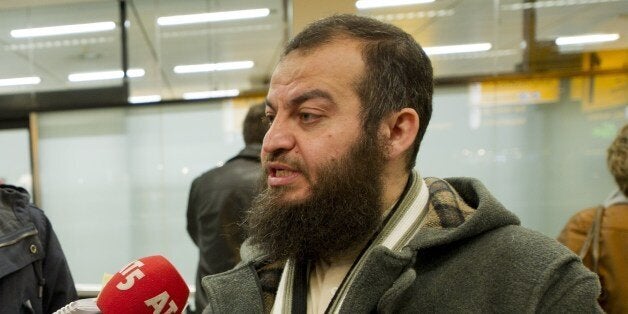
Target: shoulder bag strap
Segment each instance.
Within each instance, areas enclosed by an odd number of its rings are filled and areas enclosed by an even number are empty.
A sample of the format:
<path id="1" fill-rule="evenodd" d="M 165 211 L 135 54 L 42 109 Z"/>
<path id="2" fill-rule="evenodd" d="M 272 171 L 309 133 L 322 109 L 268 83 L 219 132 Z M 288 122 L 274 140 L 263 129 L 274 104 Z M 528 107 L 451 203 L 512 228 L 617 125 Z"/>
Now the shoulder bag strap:
<path id="1" fill-rule="evenodd" d="M 597 272 L 598 268 L 599 252 L 599 242 L 602 219 L 604 209 L 603 205 L 596 208 L 595 218 L 591 226 L 588 231 L 587 236 L 584 243 L 579 252 L 579 256 L 582 260 L 586 256 L 590 247 L 592 250 L 591 252 L 592 256 L 592 271 Z"/>
<path id="2" fill-rule="evenodd" d="M 599 206 L 596 211 L 596 218 L 594 224 L 593 245 L 592 249 L 593 265 L 593 271 L 597 273 L 598 272 L 599 250 L 600 235 L 603 215 L 604 211 L 604 206 Z"/>

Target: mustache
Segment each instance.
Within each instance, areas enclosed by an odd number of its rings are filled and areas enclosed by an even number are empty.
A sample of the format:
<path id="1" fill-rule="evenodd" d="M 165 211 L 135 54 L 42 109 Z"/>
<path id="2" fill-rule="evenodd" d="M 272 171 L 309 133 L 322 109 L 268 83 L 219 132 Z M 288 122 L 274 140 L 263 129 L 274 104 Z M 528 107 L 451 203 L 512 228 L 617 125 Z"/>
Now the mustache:
<path id="1" fill-rule="evenodd" d="M 270 162 L 278 162 L 286 165 L 294 170 L 299 172 L 308 177 L 308 174 L 305 166 L 301 160 L 293 157 L 290 157 L 285 154 L 272 153 L 265 156 L 262 160 L 262 164 L 264 172 L 268 173 L 269 169 L 265 166 Z"/>
<path id="2" fill-rule="evenodd" d="M 278 162 L 283 164 L 289 167 L 293 170 L 299 172 L 309 183 L 314 183 L 312 177 L 310 173 L 305 165 L 302 160 L 297 158 L 288 156 L 286 152 L 275 152 L 267 155 L 262 158 L 262 179 L 265 187 L 265 179 L 270 175 L 270 171 L 268 167 L 267 168 L 267 163 L 272 162 Z"/>

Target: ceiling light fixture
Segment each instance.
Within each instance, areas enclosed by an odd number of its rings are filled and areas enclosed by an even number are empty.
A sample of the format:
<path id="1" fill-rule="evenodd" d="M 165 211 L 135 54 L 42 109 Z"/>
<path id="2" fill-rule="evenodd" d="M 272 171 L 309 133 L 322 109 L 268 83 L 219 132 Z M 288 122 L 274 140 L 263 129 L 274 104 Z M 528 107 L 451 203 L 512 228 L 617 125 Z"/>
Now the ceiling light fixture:
<path id="1" fill-rule="evenodd" d="M 613 41 L 617 40 L 621 37 L 616 33 L 614 34 L 594 34 L 574 36 L 569 36 L 559 37 L 554 41 L 558 45 L 565 45 L 586 44 L 597 43 Z"/>
<path id="2" fill-rule="evenodd" d="M 385 14 L 371 15 L 371 17 L 381 21 L 389 21 L 406 20 L 426 18 L 433 18 L 451 16 L 455 15 L 455 10 L 430 10 L 426 11 L 420 11 L 400 13 L 392 14 L 394 13 Z"/>
<path id="3" fill-rule="evenodd" d="M 123 70 L 116 70 L 112 71 L 88 72 L 68 74 L 68 80 L 72 82 L 93 81 L 98 80 L 102 80 L 119 79 L 123 77 Z M 144 69 L 138 69 L 127 69 L 127 76 L 131 78 L 140 77 L 145 75 Z"/>
<path id="4" fill-rule="evenodd" d="M 478 52 L 491 50 L 492 46 L 490 43 L 477 43 L 475 44 L 454 45 L 442 46 L 425 47 L 424 50 L 428 55 L 435 55 L 446 54 L 461 53 Z"/>
<path id="5" fill-rule="evenodd" d="M 161 101 L 161 96 L 159 95 L 145 95 L 143 96 L 134 96 L 128 97 L 128 98 L 129 103 L 135 104 L 148 103 L 152 103 Z"/>
<path id="6" fill-rule="evenodd" d="M 420 4 L 430 3 L 436 0 L 357 0 L 355 6 L 359 9 L 368 9 L 384 7 L 400 6 Z"/>
<path id="7" fill-rule="evenodd" d="M 205 64 L 183 65 L 179 65 L 174 67 L 174 72 L 179 74 L 204 72 L 223 71 L 243 69 L 253 68 L 255 62 L 246 60 L 248 61 L 236 61 L 232 62 L 212 63 Z"/>
<path id="8" fill-rule="evenodd" d="M 107 31 L 112 30 L 116 28 L 116 24 L 110 20 L 106 22 L 102 22 L 82 24 L 65 25 L 45 27 L 35 28 L 19 29 L 11 30 L 10 35 L 15 38 L 24 38 L 35 37 L 52 36 L 83 33 Z"/>
<path id="9" fill-rule="evenodd" d="M 0 79 L 0 86 L 9 86 L 28 85 L 35 85 L 40 83 L 41 82 L 41 78 L 36 76 L 34 77 L 24 77 L 16 78 Z"/>
<path id="10" fill-rule="evenodd" d="M 167 16 L 159 17 L 157 20 L 158 25 L 162 26 L 181 25 L 185 24 L 202 23 L 215 22 L 232 20 L 258 18 L 267 16 L 271 13 L 267 7 L 262 9 L 255 9 L 231 11 L 217 12 L 183 15 Z"/>
<path id="11" fill-rule="evenodd" d="M 211 91 L 193 92 L 184 93 L 182 97 L 186 100 L 200 99 L 213 98 L 230 97 L 234 97 L 239 95 L 239 89 L 230 89 L 228 90 L 215 90 Z"/>
<path id="12" fill-rule="evenodd" d="M 508 4 L 501 5 L 501 9 L 511 11 L 531 9 L 539 9 L 556 7 L 577 5 L 598 4 L 612 2 L 617 2 L 625 0 L 549 0 L 545 1 L 541 1 L 520 3 Z"/>

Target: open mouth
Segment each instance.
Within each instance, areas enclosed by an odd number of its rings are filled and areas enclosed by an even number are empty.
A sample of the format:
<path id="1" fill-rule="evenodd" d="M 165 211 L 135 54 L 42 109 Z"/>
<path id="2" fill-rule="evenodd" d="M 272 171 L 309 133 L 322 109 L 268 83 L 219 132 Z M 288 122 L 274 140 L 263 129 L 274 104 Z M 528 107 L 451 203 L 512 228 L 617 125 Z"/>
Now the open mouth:
<path id="1" fill-rule="evenodd" d="M 287 177 L 291 176 L 295 174 L 295 171 L 290 170 L 286 169 L 280 169 L 275 168 L 271 169 L 271 174 L 273 177 L 277 177 L 281 178 L 282 177 Z"/>
<path id="2" fill-rule="evenodd" d="M 301 173 L 295 169 L 289 167 L 285 165 L 277 163 L 267 165 L 268 173 L 268 177 L 267 182 L 269 186 L 283 186 L 292 184 L 298 178 Z"/>

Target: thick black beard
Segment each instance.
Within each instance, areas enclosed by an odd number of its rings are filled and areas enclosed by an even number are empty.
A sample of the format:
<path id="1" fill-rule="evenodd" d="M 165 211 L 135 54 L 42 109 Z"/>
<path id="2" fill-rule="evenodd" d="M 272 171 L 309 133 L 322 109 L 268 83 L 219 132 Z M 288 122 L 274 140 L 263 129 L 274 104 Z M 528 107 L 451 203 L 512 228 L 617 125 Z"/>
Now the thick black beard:
<path id="1" fill-rule="evenodd" d="M 377 229 L 381 221 L 381 195 L 383 190 L 382 175 L 385 157 L 383 144 L 373 136 L 362 136 L 344 157 L 337 162 L 331 162 L 318 169 L 317 182 L 313 183 L 310 197 L 298 203 L 282 201 L 281 196 L 289 190 L 266 187 L 255 199 L 247 216 L 246 225 L 252 243 L 267 253 L 270 261 L 283 260 L 287 258 L 294 258 L 298 260 L 311 260 L 337 257 L 358 249 L 370 238 Z"/>

